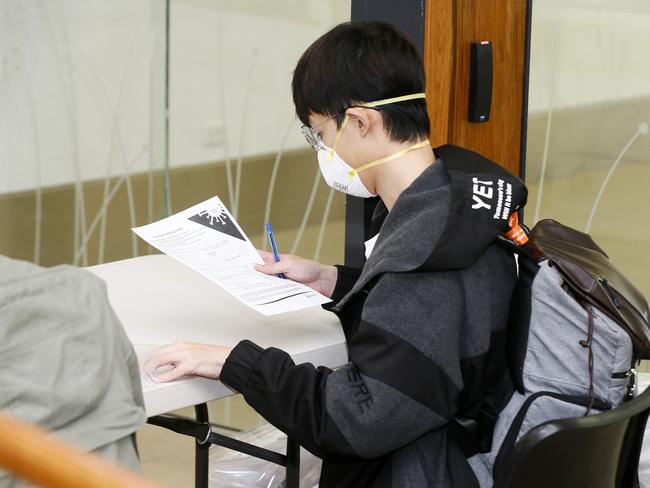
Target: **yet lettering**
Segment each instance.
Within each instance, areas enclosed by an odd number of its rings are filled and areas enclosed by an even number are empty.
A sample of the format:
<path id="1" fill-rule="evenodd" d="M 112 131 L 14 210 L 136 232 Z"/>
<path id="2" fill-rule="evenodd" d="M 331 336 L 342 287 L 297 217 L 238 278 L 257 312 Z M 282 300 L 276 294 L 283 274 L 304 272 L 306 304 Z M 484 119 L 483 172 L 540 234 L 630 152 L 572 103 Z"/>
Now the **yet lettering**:
<path id="1" fill-rule="evenodd" d="M 492 181 L 482 181 L 475 177 L 473 177 L 473 202 L 472 209 L 476 209 L 485 208 L 489 210 L 492 206 L 486 202 L 482 199 L 492 199 L 493 195 L 493 190 L 492 186 L 494 182 Z"/>

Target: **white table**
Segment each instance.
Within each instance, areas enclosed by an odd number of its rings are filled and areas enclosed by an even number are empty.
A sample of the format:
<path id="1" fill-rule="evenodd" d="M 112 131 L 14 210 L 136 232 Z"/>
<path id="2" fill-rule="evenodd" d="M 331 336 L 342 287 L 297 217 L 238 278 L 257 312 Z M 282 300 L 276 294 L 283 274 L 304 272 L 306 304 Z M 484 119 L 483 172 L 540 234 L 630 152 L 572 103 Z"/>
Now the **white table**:
<path id="1" fill-rule="evenodd" d="M 338 317 L 317 307 L 270 317 L 266 317 L 248 308 L 211 281 L 194 271 L 165 255 L 150 255 L 87 268 L 106 282 L 110 302 L 140 356 L 156 345 L 167 344 L 177 339 L 224 345 L 234 347 L 241 339 L 249 339 L 263 347 L 275 346 L 288 352 L 297 363 L 305 362 L 332 367 L 341 366 L 347 362 L 347 350 Z M 143 388 L 147 417 L 160 420 L 159 414 L 194 405 L 201 426 L 208 425 L 206 402 L 235 394 L 219 381 L 202 378 L 191 378 L 164 384 L 157 384 L 143 377 Z M 197 442 L 197 486 L 207 486 L 207 450 L 209 443 Z M 210 431 L 206 432 L 223 445 L 224 439 Z M 293 452 L 285 457 L 295 459 L 297 446 L 293 445 Z M 256 451 L 258 457 L 264 457 L 264 453 Z M 278 458 L 267 457 L 277 463 Z"/>

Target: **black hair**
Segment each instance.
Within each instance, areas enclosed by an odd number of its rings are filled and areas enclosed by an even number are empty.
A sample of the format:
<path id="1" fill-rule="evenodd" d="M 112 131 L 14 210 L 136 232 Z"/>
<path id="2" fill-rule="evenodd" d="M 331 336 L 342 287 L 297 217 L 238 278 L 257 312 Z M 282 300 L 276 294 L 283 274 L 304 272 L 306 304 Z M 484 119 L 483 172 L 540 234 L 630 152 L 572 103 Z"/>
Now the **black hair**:
<path id="1" fill-rule="evenodd" d="M 334 117 L 339 128 L 346 109 L 358 103 L 370 102 L 425 91 L 425 77 L 421 55 L 409 39 L 395 27 L 387 23 L 373 21 L 340 24 L 316 40 L 302 55 L 295 69 L 292 84 L 293 99 L 297 115 L 303 124 L 308 125 L 310 112 Z M 385 129 L 390 138 L 399 142 L 420 140 L 429 137 L 430 125 L 424 98 L 377 106 L 382 116 Z"/>

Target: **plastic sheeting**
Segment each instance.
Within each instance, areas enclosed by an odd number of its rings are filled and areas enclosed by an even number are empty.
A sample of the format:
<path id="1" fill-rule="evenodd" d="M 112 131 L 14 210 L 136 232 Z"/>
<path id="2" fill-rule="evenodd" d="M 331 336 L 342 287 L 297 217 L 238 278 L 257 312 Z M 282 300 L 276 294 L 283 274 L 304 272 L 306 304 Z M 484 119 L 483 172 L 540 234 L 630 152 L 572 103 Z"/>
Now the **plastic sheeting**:
<path id="1" fill-rule="evenodd" d="M 210 488 L 221 488 L 226 486 L 230 488 L 284 488 L 285 472 L 285 467 L 222 447 L 215 446 L 210 449 L 210 465 L 209 484 Z M 233 437 L 239 440 L 260 447 L 282 453 L 286 453 L 286 435 L 268 423 Z M 318 486 L 322 461 L 301 447 L 300 462 L 300 488 L 314 488 Z"/>

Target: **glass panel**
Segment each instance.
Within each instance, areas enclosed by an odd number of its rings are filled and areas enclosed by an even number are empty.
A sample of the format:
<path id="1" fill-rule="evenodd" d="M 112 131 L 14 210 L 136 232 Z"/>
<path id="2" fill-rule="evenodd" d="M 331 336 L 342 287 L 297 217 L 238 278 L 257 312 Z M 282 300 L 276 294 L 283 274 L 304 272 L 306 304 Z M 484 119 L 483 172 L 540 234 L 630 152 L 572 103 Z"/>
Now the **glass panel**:
<path id="1" fill-rule="evenodd" d="M 531 192 L 526 214 L 529 225 L 542 218 L 552 218 L 580 230 L 589 232 L 623 271 L 646 295 L 650 297 L 650 228 L 648 214 L 650 207 L 650 139 L 647 132 L 650 121 L 650 58 L 646 52 L 650 41 L 650 3 L 642 0 L 621 2 L 614 0 L 533 0 L 526 181 Z"/>
<path id="2" fill-rule="evenodd" d="M 163 63 L 160 44 L 164 39 L 164 2 L 144 0 L 42 2 L 31 0 L 19 2 L 2 2 L 0 9 L 0 121 L 0 253 L 46 265 L 65 263 L 87 265 L 138 255 L 149 250 L 131 234 L 130 227 L 161 216 L 161 156 L 152 150 L 164 142 L 164 132 L 152 120 L 161 115 L 157 94 L 164 92 Z"/>
<path id="3" fill-rule="evenodd" d="M 132 226 L 144 224 L 218 194 L 227 204 L 256 245 L 264 248 L 263 222 L 273 222 L 281 252 L 293 252 L 331 262 L 343 260 L 344 196 L 330 191 L 319 178 L 315 155 L 302 139 L 293 111 L 290 89 L 292 71 L 301 53 L 314 39 L 336 24 L 350 19 L 350 0 L 328 2 L 287 0 L 279 1 L 139 0 L 42 2 L 31 0 L 23 2 L 3 2 L 0 11 L 0 107 L 0 254 L 48 265 L 67 263 L 86 266 L 152 252 L 129 231 Z M 171 191 L 167 199 L 164 187 L 168 177 Z M 169 9 L 170 37 L 165 28 Z"/>
<path id="4" fill-rule="evenodd" d="M 320 176 L 315 154 L 299 132 L 300 122 L 295 118 L 290 87 L 293 70 L 301 54 L 314 40 L 336 24 L 349 20 L 351 7 L 350 0 L 323 1 L 283 0 L 278 2 L 221 0 L 177 0 L 172 3 L 170 47 L 171 75 L 170 177 L 172 211 L 178 211 L 216 194 L 221 198 L 256 245 L 265 248 L 264 222 L 272 222 L 281 252 L 296 253 L 330 263 L 343 261 L 344 195 L 331 192 Z"/>

